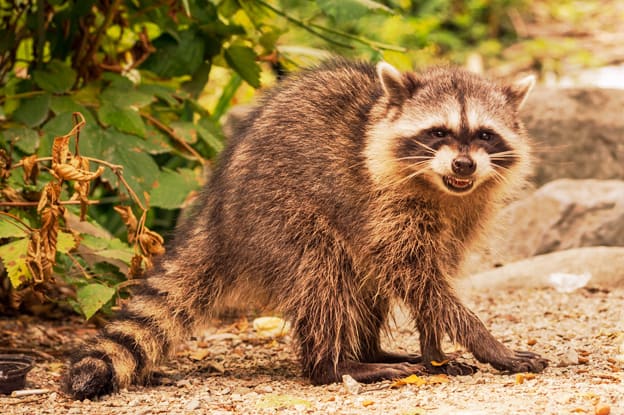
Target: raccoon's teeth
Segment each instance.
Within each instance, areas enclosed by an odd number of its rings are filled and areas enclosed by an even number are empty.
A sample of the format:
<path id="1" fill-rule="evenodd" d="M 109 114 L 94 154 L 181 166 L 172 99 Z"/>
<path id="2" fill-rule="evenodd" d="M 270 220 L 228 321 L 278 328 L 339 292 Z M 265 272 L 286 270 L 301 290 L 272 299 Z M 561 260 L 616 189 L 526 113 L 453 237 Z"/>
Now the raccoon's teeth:
<path id="1" fill-rule="evenodd" d="M 467 190 L 472 187 L 474 181 L 471 179 L 466 179 L 460 178 L 453 176 L 444 176 L 444 181 L 447 187 L 452 190 L 458 191 L 462 191 Z"/>

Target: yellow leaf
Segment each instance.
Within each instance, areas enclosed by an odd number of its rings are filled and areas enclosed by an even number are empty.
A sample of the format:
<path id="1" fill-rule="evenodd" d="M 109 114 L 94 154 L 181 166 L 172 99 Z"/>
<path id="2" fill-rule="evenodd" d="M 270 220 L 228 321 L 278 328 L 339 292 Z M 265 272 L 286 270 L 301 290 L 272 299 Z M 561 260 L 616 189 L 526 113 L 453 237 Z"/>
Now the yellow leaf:
<path id="1" fill-rule="evenodd" d="M 427 379 L 427 383 L 432 384 L 436 384 L 447 383 L 450 381 L 448 376 L 444 374 L 437 374 L 439 375 L 434 375 L 428 378 Z"/>
<path id="2" fill-rule="evenodd" d="M 210 353 L 209 349 L 197 349 L 197 350 L 189 354 L 189 358 L 193 360 L 199 361 L 204 360 L 208 355 L 209 357 Z"/>
<path id="3" fill-rule="evenodd" d="M 448 359 L 446 359 L 442 361 L 441 362 L 433 360 L 431 361 L 431 365 L 435 367 L 439 367 L 444 365 L 448 363 L 449 363 L 450 360 Z"/>
<path id="4" fill-rule="evenodd" d="M 401 387 L 408 384 L 414 384 L 418 386 L 422 386 L 428 382 L 424 379 L 414 374 L 407 377 L 399 379 L 395 381 L 391 384 L 391 388 L 396 388 Z"/>
<path id="5" fill-rule="evenodd" d="M 370 400 L 366 400 L 362 402 L 362 406 L 367 407 L 375 404 L 375 401 Z"/>

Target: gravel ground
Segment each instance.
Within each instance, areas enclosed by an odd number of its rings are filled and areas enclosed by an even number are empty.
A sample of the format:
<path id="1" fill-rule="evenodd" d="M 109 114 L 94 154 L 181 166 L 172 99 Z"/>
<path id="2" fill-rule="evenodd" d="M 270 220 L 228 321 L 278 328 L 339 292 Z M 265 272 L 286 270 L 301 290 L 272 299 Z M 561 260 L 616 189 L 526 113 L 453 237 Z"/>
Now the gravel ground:
<path id="1" fill-rule="evenodd" d="M 97 401 L 74 402 L 68 399 L 58 390 L 58 379 L 63 368 L 62 357 L 76 341 L 92 336 L 96 328 L 74 321 L 63 323 L 24 317 L 17 319 L 0 319 L 0 347 L 16 349 L 34 349 L 40 354 L 37 365 L 29 374 L 27 388 L 50 389 L 43 394 L 20 397 L 0 396 L 0 414 L 301 414 L 525 414 L 624 414 L 624 288 L 608 290 L 582 289 L 566 294 L 550 289 L 528 289 L 474 293 L 467 296 L 467 304 L 481 316 L 496 336 L 512 348 L 538 352 L 551 360 L 551 366 L 542 373 L 532 376 L 501 374 L 488 366 L 476 363 L 468 353 L 460 358 L 480 367 L 480 371 L 472 376 L 449 378 L 437 376 L 418 379 L 413 384 L 401 385 L 385 382 L 369 385 L 344 385 L 312 386 L 301 376 L 287 337 L 276 339 L 260 339 L 247 318 L 217 325 L 184 345 L 175 359 L 162 368 L 161 386 L 135 387 Z M 391 339 L 387 340 L 388 348 L 413 351 L 419 342 L 400 315 Z"/>

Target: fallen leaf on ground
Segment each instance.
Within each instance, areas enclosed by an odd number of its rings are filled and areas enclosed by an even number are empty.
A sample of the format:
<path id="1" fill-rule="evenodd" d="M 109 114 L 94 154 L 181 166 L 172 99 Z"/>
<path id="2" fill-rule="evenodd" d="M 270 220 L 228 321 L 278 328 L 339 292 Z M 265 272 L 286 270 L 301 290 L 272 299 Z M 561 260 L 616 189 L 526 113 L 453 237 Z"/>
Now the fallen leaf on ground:
<path id="1" fill-rule="evenodd" d="M 413 384 L 418 385 L 416 386 L 421 386 L 427 383 L 425 379 L 413 374 L 407 377 L 399 379 L 395 381 L 391 384 L 391 388 L 396 388 L 404 386 L 404 385 Z"/>

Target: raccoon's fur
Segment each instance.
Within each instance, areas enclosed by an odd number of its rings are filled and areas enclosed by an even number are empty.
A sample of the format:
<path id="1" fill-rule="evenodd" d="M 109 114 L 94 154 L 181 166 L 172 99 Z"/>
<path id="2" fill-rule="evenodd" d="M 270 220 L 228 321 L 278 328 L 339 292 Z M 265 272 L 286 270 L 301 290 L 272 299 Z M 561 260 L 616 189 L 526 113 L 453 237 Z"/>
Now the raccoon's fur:
<path id="1" fill-rule="evenodd" d="M 532 85 L 532 79 L 509 84 L 492 82 L 460 69 L 435 69 L 422 73 L 401 73 L 387 63 L 373 65 L 336 60 L 288 78 L 266 95 L 234 133 L 192 215 L 176 232 L 175 240 L 120 314 L 92 341 L 74 354 L 64 387 L 75 399 L 90 398 L 145 381 L 156 364 L 233 298 L 259 302 L 290 318 L 303 372 L 315 384 L 336 382 L 346 373 L 362 383 L 426 372 L 469 374 L 475 368 L 452 360 L 441 366 L 430 363 L 447 361 L 440 344 L 446 334 L 473 354 L 476 359 L 508 372 L 541 371 L 548 363 L 534 353 L 510 351 L 490 334 L 478 317 L 462 304 L 452 288 L 452 279 L 468 249 L 479 239 L 500 203 L 521 184 L 529 169 L 529 142 L 517 113 Z M 380 349 L 380 333 L 386 326 L 390 301 L 401 299 L 410 310 L 420 335 L 420 356 L 391 354 Z"/>

